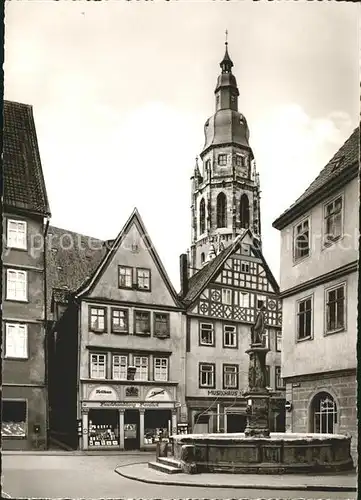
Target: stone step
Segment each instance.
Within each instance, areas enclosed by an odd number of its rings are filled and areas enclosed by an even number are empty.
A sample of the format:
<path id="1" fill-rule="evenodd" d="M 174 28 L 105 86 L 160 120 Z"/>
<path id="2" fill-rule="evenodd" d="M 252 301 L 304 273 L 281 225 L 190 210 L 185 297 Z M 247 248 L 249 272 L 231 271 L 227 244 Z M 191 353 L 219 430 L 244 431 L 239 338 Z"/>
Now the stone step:
<path id="1" fill-rule="evenodd" d="M 173 467 L 181 469 L 181 466 L 180 461 L 175 459 L 171 457 L 157 457 L 157 462 L 159 462 L 163 464 L 173 466 Z"/>
<path id="2" fill-rule="evenodd" d="M 149 462 L 147 467 L 169 474 L 175 474 L 183 472 L 180 468 L 172 466 L 173 465 L 167 465 L 163 463 L 159 462 Z"/>

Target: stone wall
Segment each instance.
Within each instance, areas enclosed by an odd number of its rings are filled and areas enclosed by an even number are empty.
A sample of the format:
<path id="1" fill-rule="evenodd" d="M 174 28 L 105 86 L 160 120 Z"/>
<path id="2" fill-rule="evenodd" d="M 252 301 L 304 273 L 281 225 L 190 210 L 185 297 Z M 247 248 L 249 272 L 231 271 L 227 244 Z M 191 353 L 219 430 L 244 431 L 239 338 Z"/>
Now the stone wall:
<path id="1" fill-rule="evenodd" d="M 357 391 L 356 372 L 348 371 L 342 372 L 328 373 L 296 377 L 286 380 L 286 399 L 292 403 L 293 409 L 286 416 L 286 432 L 312 432 L 313 428 L 311 406 L 311 402 L 316 394 L 323 391 L 327 392 L 336 400 L 338 417 L 335 429 L 335 433 L 348 434 L 352 435 L 351 448 L 351 453 L 355 463 L 357 459 Z"/>

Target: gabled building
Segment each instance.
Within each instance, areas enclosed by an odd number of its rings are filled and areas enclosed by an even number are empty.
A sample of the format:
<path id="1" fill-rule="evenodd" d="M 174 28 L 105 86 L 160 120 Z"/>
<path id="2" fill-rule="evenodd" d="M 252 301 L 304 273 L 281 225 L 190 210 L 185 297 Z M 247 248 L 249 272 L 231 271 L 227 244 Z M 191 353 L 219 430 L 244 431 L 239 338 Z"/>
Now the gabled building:
<path id="1" fill-rule="evenodd" d="M 45 332 L 46 308 L 45 250 L 44 245 L 50 216 L 50 212 L 38 146 L 32 106 L 9 101 L 4 101 L 3 153 L 3 177 L 4 187 L 3 210 L 3 247 L 2 302 L 3 339 L 2 348 L 3 363 L 2 384 L 2 449 L 43 449 L 47 447 L 48 416 L 47 401 L 46 341 Z"/>
<path id="2" fill-rule="evenodd" d="M 293 205 L 274 222 L 273 226 L 281 232 L 281 295 L 283 302 L 283 324 L 282 375 L 286 384 L 286 397 L 292 406 L 286 420 L 287 430 L 293 432 L 348 433 L 352 434 L 352 449 L 356 459 L 357 439 L 356 377 L 357 365 L 356 351 L 357 335 L 357 305 L 359 217 L 359 185 L 358 181 L 360 132 L 358 127 L 308 188 Z"/>
<path id="3" fill-rule="evenodd" d="M 253 153 L 249 141 L 249 129 L 245 116 L 238 111 L 239 93 L 227 44 L 215 90 L 215 113 L 204 123 L 205 142 L 200 156 L 202 165 L 197 162 L 191 179 L 192 203 L 191 207 L 192 227 L 192 239 L 189 254 L 181 256 L 182 300 L 186 308 L 187 322 L 187 368 L 186 395 L 190 428 L 196 432 L 242 432 L 246 424 L 246 401 L 243 395 L 248 386 L 249 355 L 245 353 L 251 342 L 251 328 L 260 309 L 265 307 L 265 342 L 270 348 L 267 358 L 269 370 L 269 385 L 273 393 L 270 420 L 271 430 L 284 430 L 284 389 L 280 374 L 281 356 L 281 305 L 278 295 L 278 285 L 265 261 L 261 249 L 260 184 Z"/>
<path id="4" fill-rule="evenodd" d="M 250 230 L 245 230 L 233 243 L 223 250 L 210 262 L 188 280 L 187 275 L 187 255 L 181 256 L 181 268 L 183 299 L 186 309 L 187 320 L 186 335 L 186 398 L 188 409 L 189 425 L 193 432 L 243 432 L 246 425 L 246 411 L 247 401 L 243 395 L 248 386 L 249 357 L 246 351 L 251 343 L 251 327 L 255 322 L 258 310 L 263 309 L 265 320 L 264 344 L 270 349 L 266 359 L 268 370 L 268 384 L 271 395 L 270 427 L 272 431 L 282 431 L 284 427 L 284 386 L 280 375 L 281 359 L 281 303 L 278 297 L 278 286 L 258 246 L 258 239 L 254 238 Z"/>
<path id="5" fill-rule="evenodd" d="M 115 240 L 110 242 L 97 266 L 71 296 L 65 311 L 54 327 L 56 334 L 55 349 L 58 380 L 64 380 L 60 406 L 57 412 L 60 419 L 64 406 L 69 410 L 68 426 L 70 434 L 76 434 L 76 419 L 82 427 L 79 445 L 80 449 L 153 449 L 161 433 L 176 432 L 178 421 L 188 419 L 185 403 L 185 341 L 183 333 L 184 323 L 183 309 L 138 212 L 134 211 Z M 70 369 L 72 374 L 71 379 L 65 379 Z M 56 304 L 54 292 L 54 309 Z"/>

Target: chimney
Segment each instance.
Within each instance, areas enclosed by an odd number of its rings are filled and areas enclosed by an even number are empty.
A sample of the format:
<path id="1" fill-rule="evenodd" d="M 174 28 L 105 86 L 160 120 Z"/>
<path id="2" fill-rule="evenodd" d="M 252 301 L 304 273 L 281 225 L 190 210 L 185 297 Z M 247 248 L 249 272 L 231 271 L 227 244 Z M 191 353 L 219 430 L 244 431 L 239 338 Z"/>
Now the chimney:
<path id="1" fill-rule="evenodd" d="M 183 298 L 185 296 L 188 290 L 188 261 L 187 254 L 181 254 L 180 257 L 180 279 L 181 289 L 180 294 Z"/>

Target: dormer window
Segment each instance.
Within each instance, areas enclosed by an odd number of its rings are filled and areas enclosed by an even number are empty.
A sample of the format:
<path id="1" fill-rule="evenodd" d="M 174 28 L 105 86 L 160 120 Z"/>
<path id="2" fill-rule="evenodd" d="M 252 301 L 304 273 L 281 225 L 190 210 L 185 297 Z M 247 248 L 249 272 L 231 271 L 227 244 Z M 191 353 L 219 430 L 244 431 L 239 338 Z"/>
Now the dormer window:
<path id="1" fill-rule="evenodd" d="M 218 165 L 221 166 L 226 166 L 227 164 L 227 155 L 225 154 L 219 154 L 218 157 Z"/>

